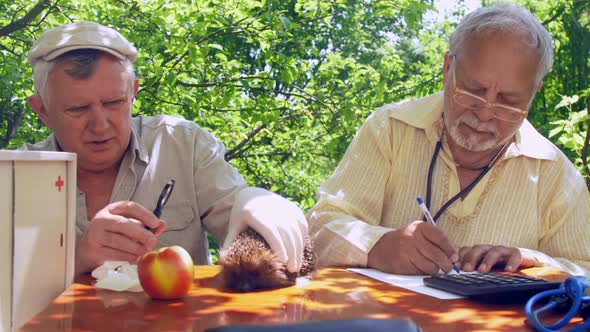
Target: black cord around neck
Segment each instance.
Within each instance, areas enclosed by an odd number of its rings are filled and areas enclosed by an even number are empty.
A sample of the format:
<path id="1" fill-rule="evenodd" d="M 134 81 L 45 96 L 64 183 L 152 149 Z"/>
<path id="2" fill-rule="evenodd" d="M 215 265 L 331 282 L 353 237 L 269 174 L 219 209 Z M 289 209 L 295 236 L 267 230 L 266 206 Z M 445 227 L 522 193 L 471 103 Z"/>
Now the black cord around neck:
<path id="1" fill-rule="evenodd" d="M 436 223 L 438 219 L 447 208 L 458 199 L 462 196 L 470 191 L 490 170 L 495 163 L 502 152 L 506 148 L 507 143 L 505 143 L 500 150 L 488 165 L 484 167 L 481 173 L 471 183 L 458 193 L 442 205 L 442 206 L 432 218 Z M 439 139 L 437 143 L 430 163 L 427 181 L 426 206 L 430 209 L 431 198 L 432 184 L 432 178 L 437 159 L 440 151 L 442 147 L 442 139 Z"/>

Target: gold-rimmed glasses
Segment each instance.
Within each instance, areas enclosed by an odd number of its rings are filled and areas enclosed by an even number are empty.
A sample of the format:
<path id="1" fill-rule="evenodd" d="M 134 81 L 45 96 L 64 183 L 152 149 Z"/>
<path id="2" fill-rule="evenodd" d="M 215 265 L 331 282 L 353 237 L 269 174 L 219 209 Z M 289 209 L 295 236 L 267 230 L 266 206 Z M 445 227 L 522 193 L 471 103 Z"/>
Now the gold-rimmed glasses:
<path id="1" fill-rule="evenodd" d="M 464 107 L 471 109 L 482 109 L 488 107 L 492 112 L 494 117 L 501 120 L 511 122 L 518 122 L 526 116 L 527 112 L 519 108 L 504 104 L 498 103 L 491 103 L 479 96 L 457 87 L 455 73 L 455 64 L 456 58 L 453 54 L 451 64 L 453 87 L 453 98 L 456 103 Z M 527 109 L 534 96 L 534 89 L 532 95 L 527 105 Z"/>

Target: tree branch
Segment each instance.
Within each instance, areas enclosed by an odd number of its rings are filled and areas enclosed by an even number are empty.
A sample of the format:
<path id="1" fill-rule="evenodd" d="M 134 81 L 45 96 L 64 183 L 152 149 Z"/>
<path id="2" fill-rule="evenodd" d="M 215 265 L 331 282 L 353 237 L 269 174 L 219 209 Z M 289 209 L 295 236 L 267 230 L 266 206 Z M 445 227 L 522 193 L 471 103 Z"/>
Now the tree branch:
<path id="1" fill-rule="evenodd" d="M 260 187 L 267 189 L 270 188 L 270 184 L 266 181 L 265 182 L 265 178 L 260 176 L 258 172 L 257 172 L 251 167 L 249 162 L 248 161 L 244 159 L 243 161 L 246 168 L 248 172 L 255 176 L 259 183 L 255 186 Z"/>
<path id="2" fill-rule="evenodd" d="M 228 161 L 234 158 L 235 158 L 235 153 L 236 155 L 245 144 L 246 144 L 253 138 L 263 129 L 267 127 L 266 123 L 261 125 L 255 128 L 248 134 L 246 138 L 239 143 L 233 148 L 226 152 L 225 156 L 225 160 Z"/>
<path id="3" fill-rule="evenodd" d="M 50 5 L 50 0 L 40 0 L 25 16 L 20 19 L 8 24 L 0 29 L 0 37 L 7 36 L 13 32 L 21 29 L 25 27 L 29 24 L 45 9 Z"/>
<path id="4" fill-rule="evenodd" d="M 6 117 L 7 129 L 4 137 L 0 137 L 0 148 L 5 148 L 9 144 L 10 140 L 16 136 L 17 130 L 20 124 L 20 122 L 24 114 L 24 109 L 18 109 L 14 112 L 7 112 Z"/>
<path id="5" fill-rule="evenodd" d="M 236 78 L 219 81 L 215 81 L 200 83 L 191 83 L 179 80 L 175 81 L 178 85 L 186 87 L 192 87 L 199 88 L 224 85 L 229 82 L 238 82 L 244 80 L 273 80 L 272 78 L 263 76 L 251 75 L 253 76 L 244 76 Z"/>
<path id="6" fill-rule="evenodd" d="M 590 119 L 587 123 L 587 127 L 586 134 L 581 156 L 584 172 L 585 170 L 585 179 L 587 187 L 590 191 L 590 170 L 588 166 L 588 150 L 590 142 Z M 590 114 L 590 97 L 588 97 L 587 100 L 587 113 Z"/>

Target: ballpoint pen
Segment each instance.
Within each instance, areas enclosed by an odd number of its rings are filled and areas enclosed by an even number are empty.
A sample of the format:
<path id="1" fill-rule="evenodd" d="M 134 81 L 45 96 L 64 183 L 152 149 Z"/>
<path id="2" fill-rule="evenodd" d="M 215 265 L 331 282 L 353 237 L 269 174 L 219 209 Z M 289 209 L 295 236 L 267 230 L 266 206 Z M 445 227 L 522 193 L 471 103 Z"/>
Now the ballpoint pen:
<path id="1" fill-rule="evenodd" d="M 424 203 L 422 198 L 421 196 L 417 196 L 417 200 L 418 204 L 424 215 L 429 223 L 436 227 L 436 224 L 433 219 L 428 209 Z M 453 270 L 458 273 L 460 271 L 457 265 L 453 261 Z"/>
<path id="2" fill-rule="evenodd" d="M 153 214 L 159 219 L 161 215 L 161 211 L 165 205 L 169 198 L 174 188 L 175 182 L 176 181 L 171 179 L 168 182 L 164 187 L 158 199 L 155 209 L 153 210 Z M 143 227 L 148 230 L 153 232 L 153 229 L 149 228 L 147 225 Z"/>

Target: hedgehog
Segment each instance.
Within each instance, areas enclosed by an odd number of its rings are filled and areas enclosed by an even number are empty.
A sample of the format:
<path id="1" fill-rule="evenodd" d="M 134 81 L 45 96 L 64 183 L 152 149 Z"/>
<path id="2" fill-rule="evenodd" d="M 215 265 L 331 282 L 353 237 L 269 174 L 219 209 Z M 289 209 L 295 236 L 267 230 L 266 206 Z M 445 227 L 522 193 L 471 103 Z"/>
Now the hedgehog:
<path id="1" fill-rule="evenodd" d="M 227 249 L 220 251 L 219 263 L 223 268 L 221 273 L 224 285 L 229 289 L 241 292 L 248 292 L 258 290 L 285 287 L 294 285 L 297 277 L 304 276 L 310 276 L 315 269 L 317 257 L 313 249 L 312 243 L 309 237 L 306 237 L 303 258 L 302 267 L 298 272 L 292 273 L 287 270 L 286 264 L 282 263 L 272 251 L 270 247 L 261 235 L 250 228 L 239 234 L 234 243 Z"/>

